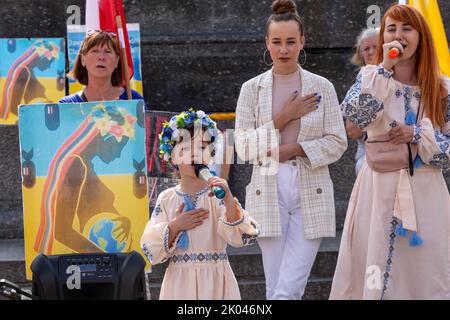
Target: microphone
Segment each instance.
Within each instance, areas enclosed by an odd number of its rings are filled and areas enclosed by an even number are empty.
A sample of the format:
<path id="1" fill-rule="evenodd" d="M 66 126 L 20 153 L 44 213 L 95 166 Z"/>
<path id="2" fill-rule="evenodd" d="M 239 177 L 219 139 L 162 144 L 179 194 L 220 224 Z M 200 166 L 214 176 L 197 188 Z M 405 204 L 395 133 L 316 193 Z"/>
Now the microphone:
<path id="1" fill-rule="evenodd" d="M 395 59 L 400 55 L 400 51 L 399 49 L 394 47 L 389 50 L 388 55 L 390 59 Z"/>
<path id="2" fill-rule="evenodd" d="M 194 166 L 194 170 L 197 177 L 207 182 L 210 178 L 214 177 L 214 176 L 210 171 L 208 167 L 204 165 L 195 164 Z M 213 186 L 212 191 L 217 199 L 222 199 L 225 197 L 225 190 L 219 187 L 214 187 Z"/>

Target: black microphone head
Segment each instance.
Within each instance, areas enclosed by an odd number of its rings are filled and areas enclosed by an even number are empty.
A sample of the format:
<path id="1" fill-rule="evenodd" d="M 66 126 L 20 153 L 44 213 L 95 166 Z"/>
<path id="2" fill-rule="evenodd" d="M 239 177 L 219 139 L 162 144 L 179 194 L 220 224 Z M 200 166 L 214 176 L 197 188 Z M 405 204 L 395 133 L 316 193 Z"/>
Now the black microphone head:
<path id="1" fill-rule="evenodd" d="M 199 174 L 202 169 L 206 169 L 209 170 L 207 166 L 202 164 L 194 164 L 193 167 L 194 165 L 194 170 L 197 177 L 199 177 Z"/>

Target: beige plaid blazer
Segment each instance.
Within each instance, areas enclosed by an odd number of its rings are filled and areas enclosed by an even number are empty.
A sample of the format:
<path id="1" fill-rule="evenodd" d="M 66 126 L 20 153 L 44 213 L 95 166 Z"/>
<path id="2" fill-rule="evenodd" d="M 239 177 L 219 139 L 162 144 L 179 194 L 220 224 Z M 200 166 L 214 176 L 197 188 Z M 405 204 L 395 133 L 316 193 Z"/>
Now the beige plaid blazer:
<path id="1" fill-rule="evenodd" d="M 333 184 L 330 177 L 328 166 L 340 159 L 347 148 L 347 137 L 335 89 L 330 81 L 322 77 L 301 69 L 302 95 L 318 92 L 323 98 L 319 109 L 301 118 L 301 129 L 297 140 L 305 151 L 307 158 L 298 157 L 293 163 L 299 168 L 300 194 L 302 220 L 306 239 L 315 239 L 325 237 L 335 237 L 336 231 L 334 197 Z M 281 229 L 277 190 L 277 181 L 276 170 L 278 162 L 274 159 L 267 157 L 267 150 L 279 144 L 280 138 L 278 133 L 275 129 L 272 119 L 272 98 L 273 80 L 272 69 L 246 82 L 242 86 L 236 109 L 235 140 L 236 150 L 240 160 L 249 161 L 254 165 L 251 181 L 246 188 L 246 208 L 258 223 L 261 230 L 260 237 L 275 237 L 281 235 Z"/>

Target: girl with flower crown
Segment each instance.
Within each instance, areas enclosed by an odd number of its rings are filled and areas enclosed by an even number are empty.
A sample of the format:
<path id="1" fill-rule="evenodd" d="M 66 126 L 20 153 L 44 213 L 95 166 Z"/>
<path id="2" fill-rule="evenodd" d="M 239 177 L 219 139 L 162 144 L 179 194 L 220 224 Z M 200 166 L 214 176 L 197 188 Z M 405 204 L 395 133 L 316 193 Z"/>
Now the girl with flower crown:
<path id="1" fill-rule="evenodd" d="M 152 265 L 170 261 L 161 288 L 160 299 L 188 300 L 241 299 L 237 282 L 228 261 L 226 250 L 227 243 L 237 248 L 254 243 L 259 232 L 256 223 L 240 205 L 237 199 L 233 197 L 226 180 L 214 176 L 206 182 L 197 177 L 194 168 L 194 164 L 206 165 L 211 158 L 218 133 L 216 125 L 204 112 L 191 109 L 172 118 L 169 123 L 165 122 L 160 137 L 160 156 L 178 169 L 181 177 L 180 184 L 159 194 L 154 210 L 141 239 L 141 247 Z M 225 190 L 225 197 L 221 200 L 217 199 L 210 190 L 216 186 Z"/>

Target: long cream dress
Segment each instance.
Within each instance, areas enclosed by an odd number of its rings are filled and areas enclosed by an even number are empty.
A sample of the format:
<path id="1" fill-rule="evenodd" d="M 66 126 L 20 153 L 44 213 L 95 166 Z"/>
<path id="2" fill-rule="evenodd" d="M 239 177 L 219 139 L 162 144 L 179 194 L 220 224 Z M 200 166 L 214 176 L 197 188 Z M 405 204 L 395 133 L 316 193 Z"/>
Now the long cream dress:
<path id="1" fill-rule="evenodd" d="M 450 95 L 446 125 L 442 128 L 434 128 L 426 113 L 422 119 L 414 128 L 415 133 L 413 143 L 418 144 L 418 154 L 425 165 L 415 170 L 415 174 L 411 177 L 406 169 L 393 172 L 379 173 L 372 170 L 365 161 L 354 186 L 349 203 L 342 237 L 338 260 L 331 291 L 331 299 L 450 299 L 449 264 L 450 196 L 441 169 L 448 169 L 450 164 Z M 416 114 L 421 98 L 420 88 L 416 86 L 408 86 L 394 80 L 391 72 L 386 71 L 381 65 L 364 67 L 350 90 L 341 106 L 344 116 L 368 132 L 368 138 L 387 133 L 396 123 L 405 123 L 406 112 L 411 110 Z M 413 238 L 414 230 L 423 242 L 410 242 Z M 450 89 L 450 82 L 446 79 L 446 87 Z M 405 224 L 403 232 L 398 228 Z"/>
<path id="2" fill-rule="evenodd" d="M 168 244 L 168 225 L 176 216 L 176 211 L 189 195 L 182 193 L 178 186 L 164 191 L 159 195 L 150 220 L 147 224 L 141 240 L 141 247 L 152 265 L 170 261 L 161 288 L 160 299 L 179 300 L 231 300 L 240 299 L 240 294 L 237 282 L 229 263 L 226 251 L 227 243 L 235 247 L 240 247 L 254 243 L 259 232 L 256 223 L 243 208 L 238 205 L 241 217 L 238 221 L 231 223 L 226 221 L 224 201 L 208 196 L 208 188 L 196 193 L 191 201 L 195 208 L 204 208 L 209 210 L 209 217 L 198 227 L 188 231 L 189 244 L 186 250 L 179 249 L 176 245 L 181 233 L 176 238 L 172 244 Z"/>

